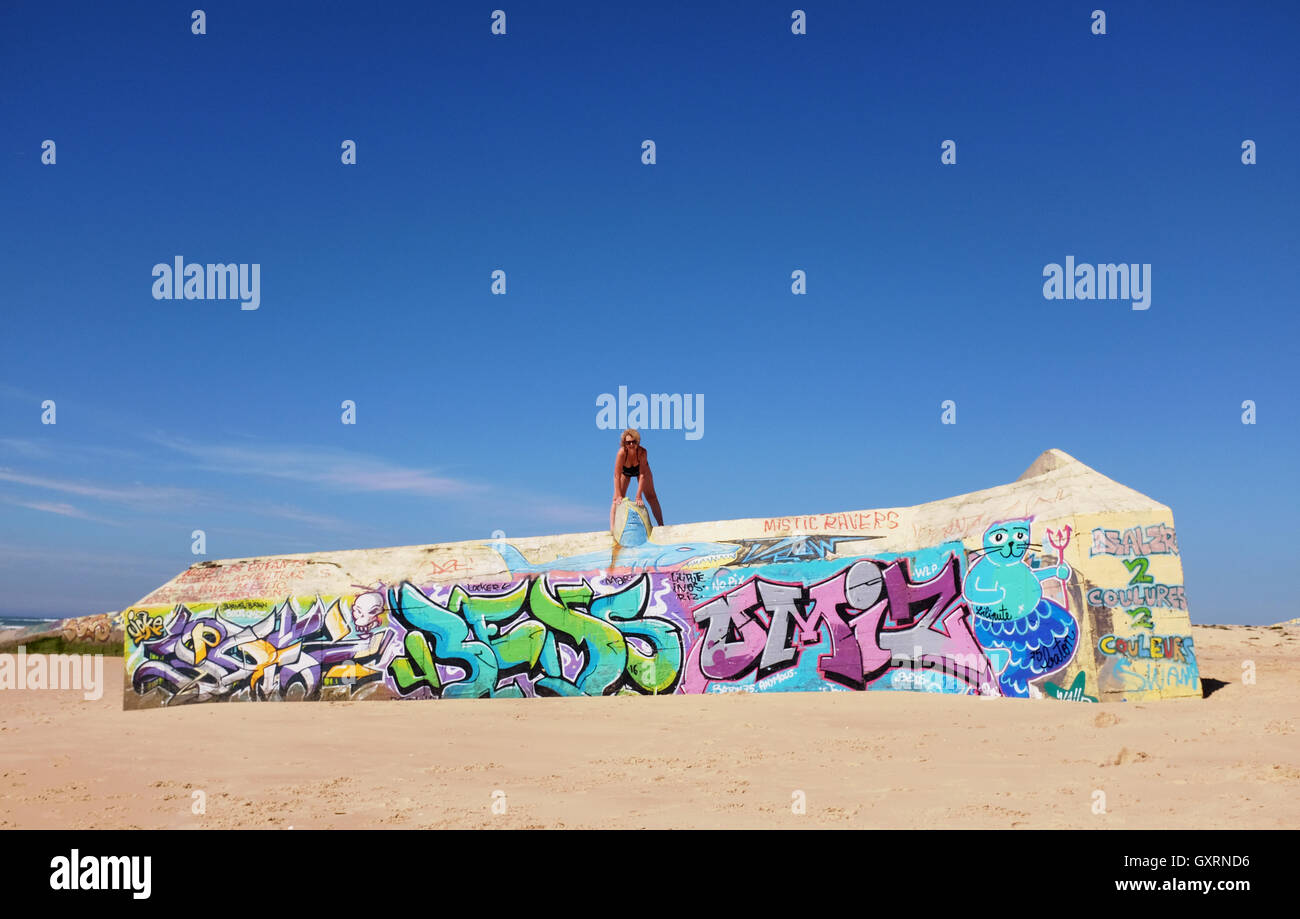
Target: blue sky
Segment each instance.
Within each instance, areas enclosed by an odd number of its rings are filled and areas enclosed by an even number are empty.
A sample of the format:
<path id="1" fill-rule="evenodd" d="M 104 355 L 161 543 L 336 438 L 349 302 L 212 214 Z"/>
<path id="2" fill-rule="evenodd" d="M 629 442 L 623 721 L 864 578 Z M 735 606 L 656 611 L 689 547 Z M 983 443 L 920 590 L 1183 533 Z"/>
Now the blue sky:
<path id="1" fill-rule="evenodd" d="M 1297 514 L 1296 312 L 1300 7 L 1290 4 L 1104 3 L 1108 35 L 1091 35 L 1088 3 L 808 4 L 808 35 L 790 34 L 790 3 L 509 3 L 506 37 L 489 34 L 491 4 L 209 3 L 206 36 L 191 35 L 189 6 L 13 2 L 0 8 L 0 181 L 4 335 L 0 336 L 0 615 L 67 615 L 122 608 L 191 563 L 190 531 L 205 529 L 210 558 L 603 529 L 607 522 L 616 436 L 595 426 L 596 398 L 625 384 L 632 392 L 704 393 L 704 437 L 646 432 L 667 522 L 908 505 L 1007 482 L 1053 446 L 1174 508 L 1193 622 L 1270 622 L 1290 618 L 1291 554 L 1280 537 Z M 1125 301 L 1045 301 L 1041 270 L 1065 259 L 1152 264 L 1151 309 L 1134 312 Z M 261 264 L 261 309 L 243 312 L 233 300 L 153 300 L 151 266 L 174 259 Z M 508 295 L 490 295 L 490 273 L 507 271 Z M 957 141 L 957 165 L 939 164 L 942 140 Z M 808 272 L 807 296 L 790 294 L 793 269 Z M 342 140 L 357 141 L 358 165 L 340 164 Z M 341 400 L 357 402 L 357 425 L 340 424 Z M 1257 401 L 1258 424 L 1241 425 L 1242 400 Z M 1258 165 L 1240 164 L 1245 138 L 1258 143 Z M 57 165 L 40 165 L 44 139 L 57 141 Z M 940 425 L 943 400 L 957 402 L 958 424 Z M 56 400 L 57 425 L 40 424 L 44 399 Z M 657 164 L 640 163 L 645 138 L 657 142 Z"/>

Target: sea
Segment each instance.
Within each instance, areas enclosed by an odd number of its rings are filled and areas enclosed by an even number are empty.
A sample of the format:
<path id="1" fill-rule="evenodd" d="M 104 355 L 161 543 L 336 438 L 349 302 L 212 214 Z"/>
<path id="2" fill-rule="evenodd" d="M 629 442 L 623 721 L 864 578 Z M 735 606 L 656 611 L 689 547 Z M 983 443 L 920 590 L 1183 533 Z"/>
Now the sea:
<path id="1" fill-rule="evenodd" d="M 40 618 L 0 616 L 0 631 L 4 631 L 10 629 L 21 629 L 46 623 L 58 621 L 56 618 Z"/>

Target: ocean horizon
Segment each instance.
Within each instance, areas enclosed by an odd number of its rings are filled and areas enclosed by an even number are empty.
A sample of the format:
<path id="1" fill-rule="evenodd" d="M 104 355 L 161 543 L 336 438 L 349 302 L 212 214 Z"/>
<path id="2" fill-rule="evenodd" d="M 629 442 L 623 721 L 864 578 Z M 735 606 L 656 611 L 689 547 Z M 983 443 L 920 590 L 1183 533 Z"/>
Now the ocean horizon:
<path id="1" fill-rule="evenodd" d="M 32 617 L 10 616 L 0 615 L 0 631 L 16 628 L 23 628 L 52 622 L 59 621 L 58 617 Z"/>

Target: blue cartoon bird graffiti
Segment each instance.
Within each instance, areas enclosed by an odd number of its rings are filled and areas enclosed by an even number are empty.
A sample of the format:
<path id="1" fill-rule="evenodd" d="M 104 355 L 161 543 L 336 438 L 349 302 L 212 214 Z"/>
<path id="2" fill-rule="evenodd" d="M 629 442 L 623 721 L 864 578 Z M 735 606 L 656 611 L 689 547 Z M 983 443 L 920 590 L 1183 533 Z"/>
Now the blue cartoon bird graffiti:
<path id="1" fill-rule="evenodd" d="M 994 663 L 1003 695 L 1027 698 L 1031 681 L 1064 668 L 1074 656 L 1078 640 L 1078 624 L 1066 609 L 1043 596 L 1042 582 L 1055 577 L 1067 584 L 1072 572 L 1062 557 L 1053 567 L 1030 568 L 1026 557 L 1031 547 L 1029 518 L 994 523 L 985 530 L 978 559 L 969 567 L 962 593 L 973 608 L 976 638 Z"/>

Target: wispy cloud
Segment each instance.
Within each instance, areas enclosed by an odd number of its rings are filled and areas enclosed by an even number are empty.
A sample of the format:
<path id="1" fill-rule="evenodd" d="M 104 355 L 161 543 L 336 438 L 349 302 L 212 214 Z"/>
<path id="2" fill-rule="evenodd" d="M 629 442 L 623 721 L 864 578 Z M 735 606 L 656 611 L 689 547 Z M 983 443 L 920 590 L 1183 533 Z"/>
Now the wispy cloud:
<path id="1" fill-rule="evenodd" d="M 520 527 L 539 530 L 594 529 L 603 525 L 608 508 L 507 487 L 477 483 L 360 452 L 320 446 L 212 443 L 202 444 L 161 434 L 145 438 L 162 449 L 134 454 L 138 459 L 174 456 L 177 472 L 219 473 L 233 477 L 307 484 L 327 494 L 387 494 L 415 498 L 474 499 L 476 515 L 509 530 Z M 166 513 L 178 510 L 221 513 L 244 519 L 279 519 L 303 525 L 317 531 L 353 534 L 361 539 L 369 535 L 366 524 L 284 503 L 261 501 L 204 483 L 204 488 L 102 482 L 0 467 L 0 482 L 118 506 L 132 512 Z M 21 498 L 0 496 L 0 501 L 73 519 L 124 525 L 95 515 L 78 504 L 25 493 Z M 53 455 L 39 440 L 0 438 L 0 447 L 29 458 Z M 57 454 L 63 460 L 74 453 L 96 468 L 133 468 L 129 462 L 106 466 L 88 458 L 97 451 L 132 452 L 86 444 Z M 281 486 L 269 485 L 273 494 Z"/>
<path id="2" fill-rule="evenodd" d="M 48 443 L 35 440 L 19 438 L 0 438 L 0 452 L 14 454 L 31 459 L 57 459 L 61 461 L 73 461 L 91 457 L 108 457 L 118 460 L 140 460 L 148 458 L 136 450 L 97 444 L 81 444 L 71 445 L 63 441 Z"/>
<path id="3" fill-rule="evenodd" d="M 23 474 L 7 468 L 0 468 L 0 481 L 23 485 L 127 505 L 153 505 L 197 500 L 198 493 L 188 489 L 163 486 L 152 486 L 137 484 L 123 486 L 115 485 L 102 485 L 84 482 Z"/>
<path id="4" fill-rule="evenodd" d="M 61 516 L 112 525 L 122 525 L 117 522 L 93 515 L 73 505 L 63 502 L 26 501 L 7 497 L 0 498 L 5 503 L 29 509 Z"/>
<path id="5" fill-rule="evenodd" d="M 321 529 L 334 530 L 344 530 L 351 529 L 352 525 L 338 517 L 316 514 L 287 505 L 260 505 L 247 508 L 246 512 L 250 514 L 269 516 L 310 525 Z M 237 509 L 228 506 L 227 510 Z"/>
<path id="6" fill-rule="evenodd" d="M 251 475 L 305 482 L 342 491 L 395 493 L 424 497 L 462 497 L 480 494 L 488 490 L 486 486 L 436 474 L 432 470 L 403 466 L 371 455 L 320 447 L 261 447 L 230 445 L 202 445 L 166 438 L 154 438 L 157 443 L 194 458 L 199 469 L 236 475 Z"/>
<path id="7" fill-rule="evenodd" d="M 250 516 L 278 518 L 307 524 L 318 528 L 337 531 L 348 529 L 350 524 L 338 518 L 305 511 L 288 504 L 231 502 L 219 494 L 207 494 L 195 490 L 166 486 L 131 485 L 127 486 L 99 484 L 25 474 L 0 467 L 0 481 L 63 493 L 125 506 L 138 511 L 174 510 L 179 507 L 220 511 Z M 123 523 L 97 516 L 66 502 L 29 500 L 0 496 L 0 501 L 11 504 L 67 517 L 115 525 Z"/>

